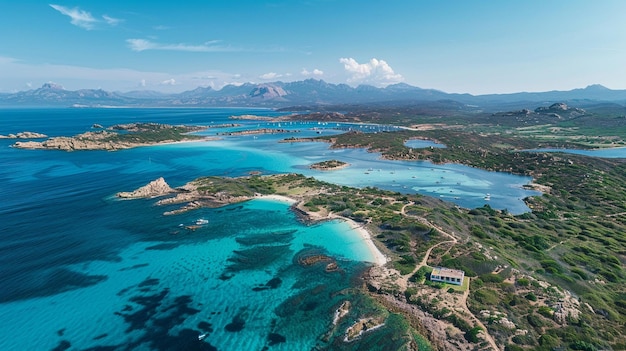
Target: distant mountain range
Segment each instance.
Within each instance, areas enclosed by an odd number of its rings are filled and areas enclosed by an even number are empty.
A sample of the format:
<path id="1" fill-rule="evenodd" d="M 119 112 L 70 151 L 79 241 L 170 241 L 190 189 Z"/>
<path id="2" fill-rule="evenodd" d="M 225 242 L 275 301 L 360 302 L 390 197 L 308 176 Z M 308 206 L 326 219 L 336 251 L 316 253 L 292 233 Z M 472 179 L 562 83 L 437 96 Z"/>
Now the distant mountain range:
<path id="1" fill-rule="evenodd" d="M 293 106 L 304 106 L 311 107 L 328 105 L 401 103 L 406 104 L 417 102 L 449 100 L 461 103 L 486 108 L 498 106 L 517 107 L 524 103 L 547 104 L 559 102 L 586 104 L 601 102 L 614 102 L 622 105 L 626 103 L 626 90 L 612 90 L 600 85 L 591 85 L 585 88 L 566 91 L 551 91 L 547 92 L 479 95 L 446 93 L 438 90 L 421 88 L 402 83 L 390 85 L 385 88 L 363 85 L 352 87 L 345 84 L 333 84 L 320 80 L 308 79 L 303 81 L 266 83 L 258 84 L 228 85 L 219 90 L 215 90 L 209 87 L 202 87 L 176 94 L 166 94 L 153 91 L 110 92 L 98 89 L 65 90 L 62 86 L 52 83 L 46 83 L 41 88 L 7 94 L 0 94 L 0 106 L 11 107 L 160 107 L 168 106 L 193 107 L 213 107 L 238 106 L 282 108 Z"/>

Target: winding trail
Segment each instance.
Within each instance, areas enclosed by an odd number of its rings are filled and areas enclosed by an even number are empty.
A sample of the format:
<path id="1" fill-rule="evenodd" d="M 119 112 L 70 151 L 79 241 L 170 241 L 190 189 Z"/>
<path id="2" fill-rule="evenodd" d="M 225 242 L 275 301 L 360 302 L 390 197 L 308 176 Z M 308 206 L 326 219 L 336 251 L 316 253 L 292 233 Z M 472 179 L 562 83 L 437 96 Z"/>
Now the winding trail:
<path id="1" fill-rule="evenodd" d="M 408 279 L 422 267 L 428 267 L 427 262 L 433 249 L 444 244 L 452 244 L 448 251 L 455 245 L 458 243 L 458 239 L 453 235 L 445 231 L 439 226 L 432 223 L 425 218 L 407 214 L 406 211 L 406 207 L 415 204 L 411 202 L 404 205 L 400 211 L 403 216 L 410 217 L 418 220 L 422 223 L 437 230 L 442 234 L 448 237 L 450 240 L 440 242 L 434 245 L 427 250 L 422 259 L 416 266 L 412 272 L 401 276 L 397 282 L 399 286 L 405 290 L 408 286 Z M 468 282 L 468 287 L 464 292 L 461 299 L 457 303 L 457 307 L 461 308 L 473 322 L 483 330 L 482 334 L 484 339 L 485 339 L 493 350 L 500 350 L 497 345 L 494 338 L 489 333 L 487 328 L 470 310 L 467 305 L 467 301 L 470 291 Z"/>

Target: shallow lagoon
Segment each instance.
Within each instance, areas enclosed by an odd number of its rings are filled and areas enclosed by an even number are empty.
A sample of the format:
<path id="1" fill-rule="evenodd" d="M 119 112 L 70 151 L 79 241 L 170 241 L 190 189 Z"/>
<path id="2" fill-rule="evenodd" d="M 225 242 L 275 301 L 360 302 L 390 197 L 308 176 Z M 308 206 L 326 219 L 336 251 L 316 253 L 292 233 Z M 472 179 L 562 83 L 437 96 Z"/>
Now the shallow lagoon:
<path id="1" fill-rule="evenodd" d="M 562 153 L 566 153 L 575 154 L 594 157 L 605 158 L 626 158 L 626 147 L 618 147 L 616 148 L 610 148 L 589 150 L 573 149 L 558 149 L 548 148 L 538 149 L 524 150 L 530 152 L 541 152 Z"/>

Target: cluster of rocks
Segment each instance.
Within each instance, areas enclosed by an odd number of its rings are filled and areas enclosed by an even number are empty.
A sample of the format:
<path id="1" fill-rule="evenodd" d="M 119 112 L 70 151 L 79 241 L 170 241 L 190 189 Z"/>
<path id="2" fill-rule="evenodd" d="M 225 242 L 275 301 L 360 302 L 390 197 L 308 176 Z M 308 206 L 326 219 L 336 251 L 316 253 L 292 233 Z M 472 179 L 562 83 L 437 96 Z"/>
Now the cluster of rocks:
<path id="1" fill-rule="evenodd" d="M 553 318 L 556 323 L 563 325 L 567 324 L 569 322 L 573 322 L 578 321 L 580 314 L 580 303 L 577 298 L 573 296 L 567 291 L 564 292 L 563 298 L 554 304 L 553 309 L 554 309 Z"/>
<path id="2" fill-rule="evenodd" d="M 24 131 L 25 132 L 20 132 L 15 134 L 1 135 L 0 134 L 0 139 L 30 139 L 47 138 L 48 136 L 44 134 L 34 132 Z"/>
<path id="3" fill-rule="evenodd" d="M 512 330 L 517 328 L 517 327 L 512 321 L 508 320 L 508 319 L 504 313 L 497 311 L 482 310 L 481 309 L 480 314 L 483 319 L 491 320 L 495 323 L 497 323 L 503 326 L 504 328 Z"/>

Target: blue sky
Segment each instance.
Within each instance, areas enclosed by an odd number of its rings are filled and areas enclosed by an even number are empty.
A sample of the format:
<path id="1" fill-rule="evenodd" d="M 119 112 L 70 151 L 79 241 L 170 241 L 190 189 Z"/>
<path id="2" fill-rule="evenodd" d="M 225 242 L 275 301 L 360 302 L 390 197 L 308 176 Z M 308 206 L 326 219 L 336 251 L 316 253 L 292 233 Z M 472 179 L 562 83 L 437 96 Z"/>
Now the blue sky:
<path id="1" fill-rule="evenodd" d="M 313 78 L 335 83 L 385 85 L 401 82 L 424 88 L 476 94 L 530 91 L 565 90 L 599 84 L 615 89 L 626 89 L 626 0 L 512 0 L 502 1 L 480 0 L 367 0 L 181 1 L 64 1 L 0 1 L 0 93 L 35 88 L 50 80 L 72 90 L 86 88 L 125 91 L 144 89 L 173 92 L 208 86 L 218 89 L 227 84 L 250 82 L 292 81 Z"/>

